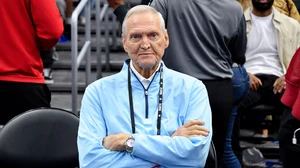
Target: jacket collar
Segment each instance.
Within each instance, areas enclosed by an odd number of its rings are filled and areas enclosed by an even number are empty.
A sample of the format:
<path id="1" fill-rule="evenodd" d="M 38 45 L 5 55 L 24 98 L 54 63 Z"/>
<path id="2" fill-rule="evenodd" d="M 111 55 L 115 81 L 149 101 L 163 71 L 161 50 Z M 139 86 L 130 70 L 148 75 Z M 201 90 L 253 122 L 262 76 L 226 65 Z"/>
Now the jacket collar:
<path id="1" fill-rule="evenodd" d="M 126 80 L 126 81 L 128 80 L 127 75 L 128 77 L 128 66 L 130 66 L 130 59 L 127 59 L 124 63 L 121 71 L 120 71 L 122 78 Z M 134 86 L 138 87 L 136 86 L 142 86 L 142 84 L 137 77 L 132 71 L 131 69 L 131 84 L 132 82 L 134 88 Z M 159 81 L 160 72 L 158 71 L 156 71 L 151 83 L 152 83 L 151 86 L 157 86 L 159 85 L 158 81 Z M 165 65 L 163 61 L 161 59 L 161 66 L 163 67 L 164 75 L 168 70 L 168 69 Z"/>
<path id="2" fill-rule="evenodd" d="M 274 21 L 279 23 L 282 22 L 283 18 L 281 13 L 274 7 L 272 5 L 272 9 L 274 14 L 274 19 L 273 19 Z M 250 22 L 252 21 L 251 18 L 251 13 L 253 9 L 253 7 L 249 7 L 244 13 L 245 18 L 246 22 Z"/>

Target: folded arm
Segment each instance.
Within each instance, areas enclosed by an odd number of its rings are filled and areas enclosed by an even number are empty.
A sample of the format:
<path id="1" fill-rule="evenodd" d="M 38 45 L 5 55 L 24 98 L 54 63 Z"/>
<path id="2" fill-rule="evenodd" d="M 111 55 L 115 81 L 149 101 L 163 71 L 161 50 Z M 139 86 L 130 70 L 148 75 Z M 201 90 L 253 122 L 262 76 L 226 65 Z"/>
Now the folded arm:
<path id="1" fill-rule="evenodd" d="M 134 135 L 135 139 L 134 148 L 132 154 L 137 157 L 142 158 L 149 161 L 154 162 L 162 166 L 169 167 L 204 167 L 208 153 L 211 139 L 212 135 L 211 116 L 211 111 L 208 98 L 207 92 L 203 84 L 196 82 L 195 85 L 198 85 L 191 91 L 191 95 L 189 101 L 189 107 L 186 113 L 186 117 L 184 120 L 184 125 L 190 121 L 195 120 L 204 120 L 204 127 L 211 131 L 209 133 L 207 136 L 192 136 L 188 138 L 184 136 L 155 136 L 151 135 L 139 134 Z"/>
<path id="2" fill-rule="evenodd" d="M 139 158 L 155 163 L 164 167 L 204 167 L 210 144 L 211 137 L 212 133 L 209 133 L 209 128 L 211 131 L 211 125 L 210 108 L 205 87 L 195 87 L 191 94 L 189 105 L 184 121 L 184 125 L 180 127 L 170 136 L 151 135 L 142 133 L 137 133 L 133 135 L 135 139 L 132 155 Z M 105 138 L 103 142 L 105 148 L 114 151 L 125 151 L 125 140 L 132 135 L 124 133 L 118 133 L 120 134 L 110 135 Z"/>

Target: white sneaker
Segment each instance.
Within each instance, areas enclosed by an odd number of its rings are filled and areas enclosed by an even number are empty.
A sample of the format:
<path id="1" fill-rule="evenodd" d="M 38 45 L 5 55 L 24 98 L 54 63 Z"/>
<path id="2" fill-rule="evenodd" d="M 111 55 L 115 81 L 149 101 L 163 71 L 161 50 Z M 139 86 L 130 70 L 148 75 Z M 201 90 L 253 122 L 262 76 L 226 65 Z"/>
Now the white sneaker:
<path id="1" fill-rule="evenodd" d="M 44 79 L 46 84 L 53 84 L 54 82 L 52 74 L 52 69 L 50 68 L 44 68 L 43 71 Z"/>
<path id="2" fill-rule="evenodd" d="M 86 20 L 85 16 L 80 16 L 79 19 L 79 24 L 84 26 L 86 24 Z"/>

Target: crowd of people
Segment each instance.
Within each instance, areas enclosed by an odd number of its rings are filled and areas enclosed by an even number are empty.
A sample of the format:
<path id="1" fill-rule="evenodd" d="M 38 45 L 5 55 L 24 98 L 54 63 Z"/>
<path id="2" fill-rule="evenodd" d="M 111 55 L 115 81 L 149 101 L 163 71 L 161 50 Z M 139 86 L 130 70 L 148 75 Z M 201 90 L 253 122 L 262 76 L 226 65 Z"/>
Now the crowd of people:
<path id="1" fill-rule="evenodd" d="M 78 134 L 78 146 L 80 167 L 205 167 L 211 140 L 215 144 L 218 167 L 241 168 L 243 163 L 239 141 L 239 127 L 240 115 L 250 110 L 261 103 L 275 106 L 283 111 L 277 137 L 280 144 L 280 155 L 283 166 L 288 168 L 297 166 L 297 158 L 300 154 L 300 144 L 296 144 L 299 136 L 296 131 L 300 126 L 300 23 L 300 16 L 296 6 L 292 0 L 221 0 L 153 0 L 142 0 L 141 4 L 129 9 L 124 0 L 107 0 L 122 26 L 122 44 L 129 57 L 124 63 L 122 69 L 119 73 L 95 81 L 86 88 L 82 101 Z M 51 94 L 44 80 L 51 80 L 51 68 L 54 60 L 55 46 L 63 34 L 70 39 L 70 26 L 73 7 L 72 0 L 50 0 L 46 2 L 39 0 L 24 0 L 23 4 L 17 0 L 0 1 L 1 19 L 3 23 L 1 27 L 0 45 L 0 105 L 3 110 L 0 114 L 0 125 L 3 125 L 13 117 L 27 110 L 39 107 L 50 107 Z M 94 0 L 90 5 L 94 6 Z M 19 26 L 13 25 L 19 22 Z"/>

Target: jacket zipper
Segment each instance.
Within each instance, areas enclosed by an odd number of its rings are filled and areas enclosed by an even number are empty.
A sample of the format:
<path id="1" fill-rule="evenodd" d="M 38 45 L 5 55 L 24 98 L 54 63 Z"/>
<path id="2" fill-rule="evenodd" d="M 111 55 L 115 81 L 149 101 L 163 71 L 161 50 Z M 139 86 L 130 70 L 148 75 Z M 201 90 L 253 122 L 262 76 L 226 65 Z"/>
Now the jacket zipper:
<path id="1" fill-rule="evenodd" d="M 148 118 L 149 109 L 148 96 L 148 88 L 149 88 L 157 73 L 157 71 L 156 71 L 154 76 L 152 80 L 149 84 L 147 90 L 142 83 L 138 80 L 142 86 L 144 90 L 145 98 L 145 118 Z M 136 78 L 138 77 L 134 74 Z"/>
<path id="2" fill-rule="evenodd" d="M 145 118 L 148 118 L 148 89 L 146 89 L 144 93 L 145 93 L 145 107 L 146 109 L 145 108 L 146 113 L 145 114 Z"/>

